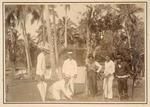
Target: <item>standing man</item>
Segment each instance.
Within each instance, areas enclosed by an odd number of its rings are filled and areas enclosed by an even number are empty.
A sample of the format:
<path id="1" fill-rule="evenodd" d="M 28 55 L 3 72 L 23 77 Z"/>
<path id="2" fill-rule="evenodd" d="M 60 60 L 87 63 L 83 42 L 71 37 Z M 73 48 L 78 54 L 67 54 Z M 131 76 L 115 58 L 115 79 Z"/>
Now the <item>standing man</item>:
<path id="1" fill-rule="evenodd" d="M 65 60 L 62 68 L 62 72 L 64 76 L 69 75 L 70 77 L 69 84 L 71 88 L 72 94 L 73 96 L 74 92 L 74 79 L 77 78 L 77 64 L 75 60 L 74 60 L 72 55 L 74 54 L 71 52 L 66 53 L 68 54 L 68 59 Z"/>
<path id="2" fill-rule="evenodd" d="M 39 49 L 40 47 L 40 52 L 38 56 L 37 57 L 37 63 L 36 72 L 36 76 L 38 81 L 37 86 L 39 90 L 41 97 L 42 101 L 45 101 L 46 90 L 47 86 L 46 82 L 44 80 L 44 75 L 46 71 L 46 68 L 45 55 L 46 54 L 48 53 L 48 48 L 47 48 L 44 46 L 40 46 Z"/>
<path id="3" fill-rule="evenodd" d="M 112 87 L 113 83 L 114 75 L 113 75 L 115 71 L 115 65 L 113 61 L 111 60 L 109 56 L 106 56 L 105 66 L 104 75 L 103 87 L 104 93 L 104 98 L 108 99 L 112 99 L 113 98 L 113 94 Z"/>
<path id="4" fill-rule="evenodd" d="M 40 49 L 40 52 L 37 57 L 37 62 L 36 71 L 37 79 L 40 80 L 44 77 L 44 73 L 46 70 L 45 58 L 45 54 L 46 54 L 44 50 L 45 49 Z"/>
<path id="5" fill-rule="evenodd" d="M 128 66 L 126 62 L 124 61 L 123 60 L 121 56 L 118 56 L 117 60 L 118 58 L 116 65 L 116 69 L 115 74 L 117 78 L 118 84 L 119 99 L 121 100 L 129 98 L 128 97 L 128 89 L 127 80 L 129 76 L 129 71 L 130 71 Z"/>
<path id="6" fill-rule="evenodd" d="M 95 61 L 93 55 L 89 55 L 88 58 L 89 60 L 86 66 L 87 75 L 88 83 L 88 87 L 90 92 L 90 96 L 91 95 L 94 97 L 96 95 L 97 91 L 97 73 L 100 72 L 100 71 L 102 67 L 99 63 Z"/>

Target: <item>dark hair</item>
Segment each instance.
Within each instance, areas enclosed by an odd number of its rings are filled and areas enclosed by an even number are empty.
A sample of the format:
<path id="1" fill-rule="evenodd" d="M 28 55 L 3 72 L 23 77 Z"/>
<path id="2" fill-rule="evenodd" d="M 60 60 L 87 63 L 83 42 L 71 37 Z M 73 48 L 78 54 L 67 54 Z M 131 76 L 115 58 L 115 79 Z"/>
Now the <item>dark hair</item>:
<path id="1" fill-rule="evenodd" d="M 117 55 L 116 59 L 119 60 L 117 59 L 123 60 L 123 56 L 119 55 Z"/>

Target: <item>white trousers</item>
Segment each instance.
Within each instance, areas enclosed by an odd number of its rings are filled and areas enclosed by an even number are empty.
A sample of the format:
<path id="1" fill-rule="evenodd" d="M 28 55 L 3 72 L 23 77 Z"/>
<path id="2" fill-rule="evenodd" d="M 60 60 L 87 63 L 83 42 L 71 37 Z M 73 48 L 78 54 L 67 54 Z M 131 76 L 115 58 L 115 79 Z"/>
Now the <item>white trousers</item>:
<path id="1" fill-rule="evenodd" d="M 41 96 L 42 101 L 44 102 L 45 100 L 46 95 L 47 83 L 46 84 L 43 80 L 41 83 L 40 81 L 37 85 L 38 88 Z"/>
<path id="2" fill-rule="evenodd" d="M 71 77 L 70 81 L 69 79 L 69 85 L 71 89 L 72 93 L 73 96 L 74 92 L 74 77 Z"/>
<path id="3" fill-rule="evenodd" d="M 111 76 L 107 78 L 104 78 L 103 85 L 104 96 L 105 98 L 109 98 L 109 99 L 113 98 L 113 93 L 112 89 L 113 81 L 114 77 L 112 76 Z"/>

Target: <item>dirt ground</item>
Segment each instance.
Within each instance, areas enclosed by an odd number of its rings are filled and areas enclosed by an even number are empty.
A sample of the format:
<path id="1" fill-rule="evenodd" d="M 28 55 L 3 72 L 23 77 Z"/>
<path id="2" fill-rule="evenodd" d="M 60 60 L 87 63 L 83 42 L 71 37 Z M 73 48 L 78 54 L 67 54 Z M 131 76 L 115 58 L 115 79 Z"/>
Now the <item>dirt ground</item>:
<path id="1" fill-rule="evenodd" d="M 6 90 L 7 88 L 6 95 L 6 102 L 11 103 L 9 102 L 18 103 L 16 102 L 21 103 L 27 102 L 27 103 L 31 102 L 32 103 L 41 102 L 41 100 L 39 92 L 36 85 L 38 83 L 34 80 L 12 80 L 14 81 L 10 83 L 12 84 L 8 84 Z M 91 97 L 84 94 L 84 84 L 82 83 L 76 83 L 75 86 L 75 95 L 74 95 L 72 100 L 68 101 L 71 102 L 90 102 L 105 102 L 107 101 L 103 98 L 102 81 L 98 81 L 98 93 L 96 97 Z M 144 79 L 140 80 L 140 83 L 136 86 L 134 90 L 134 94 L 133 98 L 131 97 L 132 93 L 131 88 L 132 90 L 132 81 L 130 78 L 128 81 L 128 88 L 129 98 L 128 102 L 136 101 L 137 102 L 141 102 L 145 100 L 145 87 L 144 83 L 145 83 Z M 117 86 L 117 82 L 118 81 L 114 80 L 113 89 L 114 95 L 113 93 L 113 98 L 111 102 L 117 102 L 119 101 L 118 94 Z M 49 87 L 52 83 L 50 80 L 48 83 L 48 85 Z M 52 102 L 47 99 L 46 102 L 50 103 Z"/>

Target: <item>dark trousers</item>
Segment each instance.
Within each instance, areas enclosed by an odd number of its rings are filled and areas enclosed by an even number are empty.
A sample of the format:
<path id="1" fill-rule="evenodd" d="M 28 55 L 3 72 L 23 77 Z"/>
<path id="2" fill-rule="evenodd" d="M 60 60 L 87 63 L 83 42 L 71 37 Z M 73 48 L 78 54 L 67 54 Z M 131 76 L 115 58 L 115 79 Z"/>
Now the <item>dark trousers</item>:
<path id="1" fill-rule="evenodd" d="M 97 73 L 93 71 L 89 71 L 88 74 L 88 88 L 90 92 L 91 95 L 94 96 L 95 96 L 95 95 L 97 92 Z"/>
<path id="2" fill-rule="evenodd" d="M 128 91 L 127 78 L 121 78 L 123 79 L 118 79 L 118 88 L 119 94 L 121 98 L 124 98 L 128 96 Z"/>

